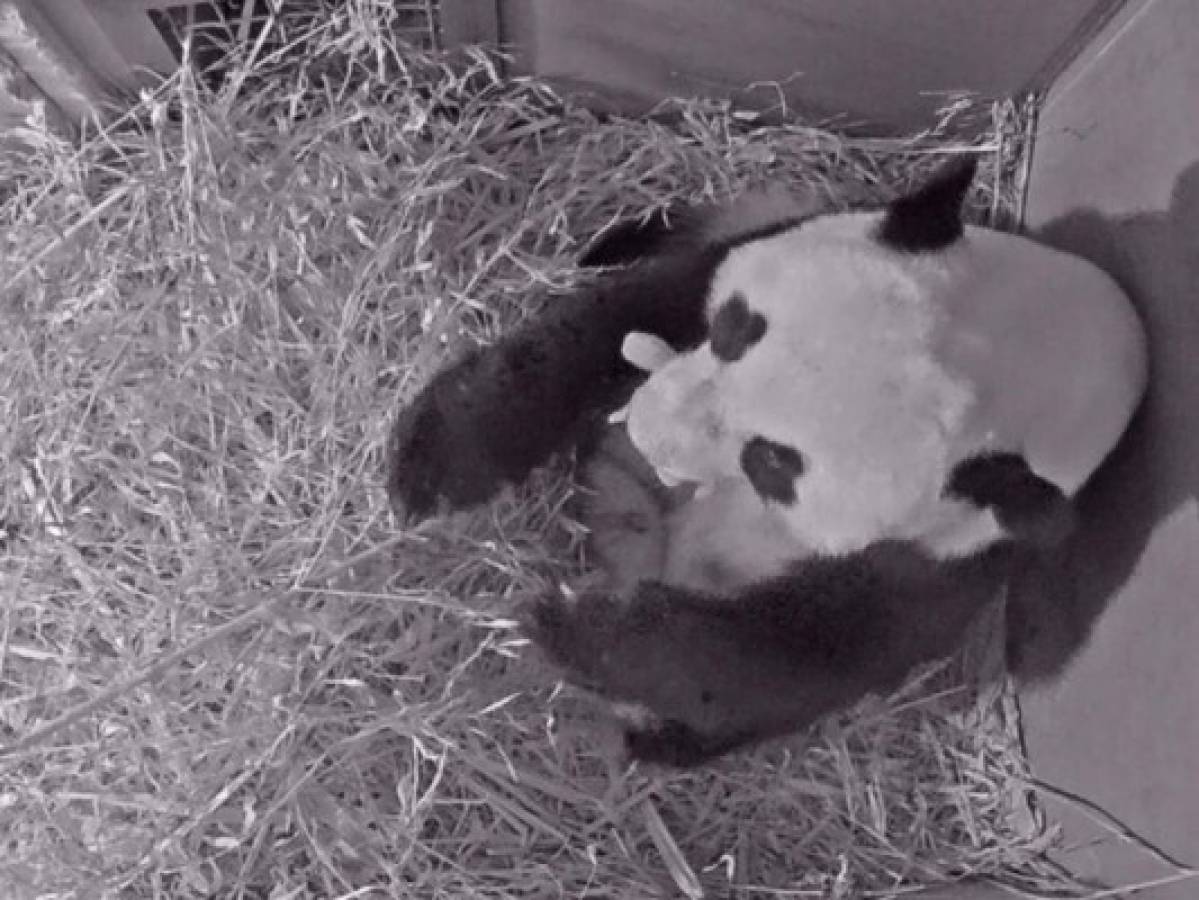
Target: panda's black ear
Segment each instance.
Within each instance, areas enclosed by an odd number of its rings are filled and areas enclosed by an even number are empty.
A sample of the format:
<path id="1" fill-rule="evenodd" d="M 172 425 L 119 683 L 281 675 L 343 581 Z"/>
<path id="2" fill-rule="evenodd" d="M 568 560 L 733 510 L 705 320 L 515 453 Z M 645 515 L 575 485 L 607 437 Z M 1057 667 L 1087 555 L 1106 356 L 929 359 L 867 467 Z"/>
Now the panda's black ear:
<path id="1" fill-rule="evenodd" d="M 973 180 L 977 164 L 975 156 L 965 155 L 944 165 L 922 187 L 891 202 L 887 208 L 877 233 L 877 239 L 886 246 L 906 253 L 924 253 L 944 250 L 963 235 L 962 207 L 966 194 Z"/>

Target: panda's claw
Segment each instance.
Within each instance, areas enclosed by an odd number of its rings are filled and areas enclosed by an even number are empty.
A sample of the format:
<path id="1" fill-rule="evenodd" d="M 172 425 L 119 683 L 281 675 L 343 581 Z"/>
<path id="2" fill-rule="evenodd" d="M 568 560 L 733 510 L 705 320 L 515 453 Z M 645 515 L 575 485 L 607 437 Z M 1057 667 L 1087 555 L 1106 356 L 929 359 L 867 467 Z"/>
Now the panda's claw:
<path id="1" fill-rule="evenodd" d="M 629 406 L 625 405 L 619 409 L 609 414 L 607 418 L 607 422 L 612 425 L 624 424 L 628 420 L 629 414 Z"/>

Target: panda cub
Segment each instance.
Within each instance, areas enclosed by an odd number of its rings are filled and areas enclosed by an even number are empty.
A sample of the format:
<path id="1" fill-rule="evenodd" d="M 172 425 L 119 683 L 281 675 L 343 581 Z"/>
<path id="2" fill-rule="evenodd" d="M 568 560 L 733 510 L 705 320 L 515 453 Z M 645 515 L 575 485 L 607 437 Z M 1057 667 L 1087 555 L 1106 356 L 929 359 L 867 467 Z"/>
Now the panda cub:
<path id="1" fill-rule="evenodd" d="M 1072 496 L 1117 442 L 1145 388 L 1145 347 L 1139 322 L 1118 287 L 1091 265 L 1021 238 L 963 225 L 961 211 L 975 165 L 970 160 L 945 167 L 924 186 L 879 210 L 843 214 L 754 198 L 723 212 L 687 211 L 619 224 L 600 236 L 580 261 L 598 273 L 492 346 L 475 350 L 437 375 L 394 422 L 389 449 L 389 490 L 395 509 L 410 519 L 483 502 L 559 452 L 577 447 L 594 497 L 588 515 L 598 560 L 613 573 L 613 590 L 571 599 L 547 596 L 524 612 L 527 632 L 573 681 L 646 712 L 625 732 L 632 757 L 691 766 L 741 746 L 796 730 L 871 693 L 891 691 L 916 666 L 953 652 L 976 614 L 1014 573 L 1033 565 L 1070 530 Z"/>
<path id="2" fill-rule="evenodd" d="M 630 439 L 625 428 L 617 424 L 604 430 L 594 449 L 583 454 L 577 477 L 581 487 L 578 514 L 589 533 L 588 548 L 590 560 L 606 577 L 607 587 L 619 596 L 630 596 L 642 581 L 655 580 L 710 593 L 726 593 L 780 570 L 798 557 L 810 555 L 806 548 L 799 546 L 777 518 L 777 511 L 763 501 L 742 479 L 727 479 L 715 484 L 678 483 L 667 473 L 657 473 Z M 626 343 L 640 344 L 642 335 L 634 335 Z M 639 366 L 635 352 L 625 356 Z"/>

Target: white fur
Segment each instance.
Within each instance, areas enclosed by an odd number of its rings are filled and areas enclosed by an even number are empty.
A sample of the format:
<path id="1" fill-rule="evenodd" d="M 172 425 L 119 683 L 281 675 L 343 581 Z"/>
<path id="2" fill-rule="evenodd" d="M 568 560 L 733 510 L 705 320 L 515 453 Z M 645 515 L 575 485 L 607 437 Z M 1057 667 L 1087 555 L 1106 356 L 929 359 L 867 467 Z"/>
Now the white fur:
<path id="1" fill-rule="evenodd" d="M 656 474 L 667 488 L 676 487 L 680 480 L 649 467 L 625 434 L 612 429 L 605 438 L 598 453 L 587 463 L 585 479 L 592 497 L 586 518 L 592 531 L 591 550 L 597 562 L 608 572 L 612 588 L 625 595 L 643 581 L 656 579 L 700 591 L 722 594 L 774 572 L 810 552 L 796 545 L 780 509 L 762 503 L 744 477 L 723 478 L 714 482 L 679 488 L 665 505 L 656 500 L 646 482 Z M 633 333 L 626 338 L 621 351 L 629 362 L 651 373 L 662 369 L 680 356 L 653 334 Z M 628 407 L 613 415 L 612 422 L 624 421 Z"/>
<path id="2" fill-rule="evenodd" d="M 881 213 L 822 216 L 798 228 L 733 249 L 715 277 L 709 298 L 710 315 L 736 291 L 767 320 L 767 335 L 735 363 L 719 362 L 707 346 L 673 358 L 650 354 L 654 374 L 635 394 L 628 409 L 629 436 L 665 481 L 691 480 L 709 485 L 714 497 L 673 523 L 672 534 L 704 536 L 709 547 L 728 537 L 731 570 L 785 564 L 788 544 L 798 552 L 847 552 L 888 537 L 919 539 L 941 556 L 957 555 L 993 541 L 1001 532 L 991 513 L 943 497 L 942 488 L 953 464 L 983 449 L 1023 452 L 1033 470 L 1071 495 L 1085 482 L 1122 434 L 1144 390 L 1147 366 L 1143 330 L 1124 293 L 1094 265 L 1020 237 L 974 228 L 944 253 L 903 254 L 884 247 L 871 237 Z M 794 446 L 806 459 L 793 507 L 758 500 L 739 466 L 740 449 L 755 434 Z M 782 530 L 760 555 L 755 547 L 773 528 Z"/>
<path id="3" fill-rule="evenodd" d="M 633 365 L 645 371 L 651 372 L 656 371 L 672 361 L 677 355 L 668 343 L 655 335 L 639 332 L 627 334 L 622 344 L 622 355 Z"/>

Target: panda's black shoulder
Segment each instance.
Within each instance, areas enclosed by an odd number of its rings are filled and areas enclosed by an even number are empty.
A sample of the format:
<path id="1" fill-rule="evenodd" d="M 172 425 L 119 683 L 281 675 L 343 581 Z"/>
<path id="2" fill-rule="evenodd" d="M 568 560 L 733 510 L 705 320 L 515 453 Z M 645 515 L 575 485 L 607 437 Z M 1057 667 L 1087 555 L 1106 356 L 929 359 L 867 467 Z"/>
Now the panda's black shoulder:
<path id="1" fill-rule="evenodd" d="M 849 556 L 813 557 L 796 563 L 788 572 L 757 583 L 744 598 L 736 598 L 728 605 L 728 617 L 742 620 L 732 628 L 748 635 L 773 635 L 773 640 L 796 659 L 807 659 L 824 669 L 869 678 L 871 670 L 905 670 L 913 664 L 952 650 L 964 628 L 981 607 L 993 600 L 1012 568 L 1011 544 L 998 544 L 970 558 L 946 560 L 934 558 L 916 543 L 881 542 Z M 744 651 L 752 654 L 753 648 L 747 643 Z"/>
<path id="2" fill-rule="evenodd" d="M 579 265 L 590 268 L 621 266 L 674 254 L 709 254 L 721 259 L 736 247 L 775 236 L 800 226 L 819 212 L 814 206 L 801 204 L 786 196 L 758 191 L 751 192 L 725 204 L 675 204 L 654 209 L 643 215 L 619 219 L 599 232 L 585 247 L 579 259 Z"/>
<path id="3" fill-rule="evenodd" d="M 626 265 L 644 258 L 661 255 L 685 243 L 688 229 L 684 222 L 678 222 L 670 209 L 658 208 L 639 218 L 627 218 L 618 220 L 602 230 L 587 244 L 579 258 L 579 265 L 586 268 L 596 268 Z"/>

